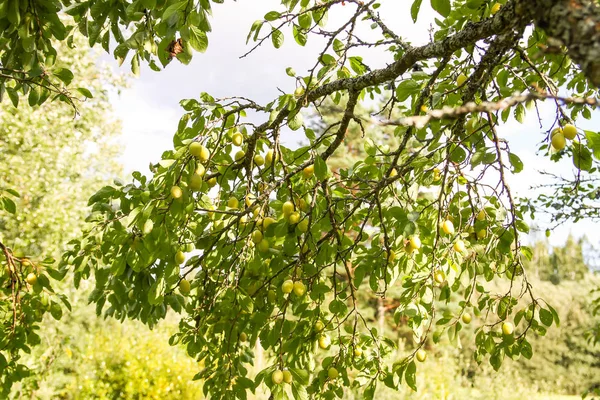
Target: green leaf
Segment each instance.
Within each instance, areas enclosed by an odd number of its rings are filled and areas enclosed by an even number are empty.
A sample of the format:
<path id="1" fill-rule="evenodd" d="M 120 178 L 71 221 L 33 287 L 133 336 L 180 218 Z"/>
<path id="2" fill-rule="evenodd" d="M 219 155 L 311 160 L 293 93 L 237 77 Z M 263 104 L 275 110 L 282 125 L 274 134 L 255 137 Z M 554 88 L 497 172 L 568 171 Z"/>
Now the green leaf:
<path id="1" fill-rule="evenodd" d="M 521 342 L 520 353 L 527 359 L 531 359 L 533 354 L 532 348 L 530 343 L 528 341 L 524 340 L 523 340 L 522 344 Z"/>
<path id="2" fill-rule="evenodd" d="M 529 233 L 529 227 L 526 222 L 525 222 L 522 220 L 517 220 L 515 223 L 515 225 L 518 231 L 525 233 Z"/>
<path id="3" fill-rule="evenodd" d="M 533 257 L 533 254 L 532 249 L 526 246 L 521 246 L 520 249 L 521 254 L 522 254 L 530 261 L 531 261 Z"/>
<path id="4" fill-rule="evenodd" d="M 271 11 L 266 14 L 265 13 L 264 19 L 267 21 L 274 21 L 280 18 L 281 14 L 279 12 L 275 11 Z"/>
<path id="5" fill-rule="evenodd" d="M 58 303 L 52 303 L 50 310 L 50 313 L 55 320 L 60 320 L 62 316 L 62 309 Z"/>
<path id="6" fill-rule="evenodd" d="M 39 91 L 38 87 L 35 87 L 31 89 L 29 93 L 28 100 L 29 105 L 32 107 L 38 104 L 39 98 Z"/>
<path id="7" fill-rule="evenodd" d="M 184 0 L 173 4 L 170 6 L 163 12 L 162 19 L 165 20 L 167 19 L 177 12 L 186 8 L 188 4 L 188 0 Z"/>
<path id="8" fill-rule="evenodd" d="M 289 118 L 288 119 L 288 126 L 291 130 L 295 131 L 299 129 L 303 126 L 303 118 L 301 113 L 297 112 L 293 117 Z"/>
<path id="9" fill-rule="evenodd" d="M 131 66 L 131 70 L 132 72 L 136 77 L 140 75 L 140 61 L 139 56 L 137 53 L 132 59 Z"/>
<path id="10" fill-rule="evenodd" d="M 58 297 L 59 299 L 65 306 L 69 311 L 72 311 L 72 307 L 69 301 L 68 300 L 67 296 L 63 294 L 59 294 Z"/>
<path id="11" fill-rule="evenodd" d="M 502 348 L 496 348 L 494 352 L 491 356 L 490 359 L 490 363 L 496 372 L 500 369 L 500 368 L 505 354 Z"/>
<path id="12" fill-rule="evenodd" d="M 509 153 L 509 161 L 512 167 L 512 172 L 514 173 L 518 173 L 522 171 L 523 169 L 523 164 L 521 160 L 518 156 L 513 153 Z"/>
<path id="13" fill-rule="evenodd" d="M 413 20 L 413 22 L 416 22 L 417 20 L 420 9 L 422 2 L 422 0 L 414 0 L 412 5 L 411 8 L 411 16 Z"/>
<path id="14" fill-rule="evenodd" d="M 114 276 L 118 276 L 122 275 L 125 271 L 126 267 L 126 261 L 127 251 L 121 251 L 117 256 L 113 258 L 111 266 L 110 271 Z"/>
<path id="15" fill-rule="evenodd" d="M 13 200 L 10 199 L 6 197 L 2 197 L 1 199 L 3 204 L 3 208 L 8 212 L 12 214 L 15 214 L 16 212 L 16 206 Z"/>
<path id="16" fill-rule="evenodd" d="M 333 48 L 335 52 L 338 56 L 341 56 L 343 53 L 345 49 L 345 46 L 343 42 L 338 39 L 335 39 L 333 43 Z"/>
<path id="17" fill-rule="evenodd" d="M 12 103 L 15 108 L 18 107 L 19 101 L 19 96 L 15 89 L 8 87 L 6 87 L 6 92 L 8 95 Z"/>
<path id="18" fill-rule="evenodd" d="M 309 372 L 303 369 L 294 368 L 290 368 L 289 370 L 293 377 L 295 382 L 296 382 L 300 385 L 306 386 L 309 382 Z"/>
<path id="19" fill-rule="evenodd" d="M 349 58 L 350 65 L 353 71 L 359 75 L 364 74 L 366 70 L 365 66 L 362 61 L 362 57 L 356 56 L 354 56 Z"/>
<path id="20" fill-rule="evenodd" d="M 87 34 L 89 41 L 89 43 L 90 47 L 94 46 L 97 42 L 100 34 L 101 32 L 102 26 L 100 23 L 96 23 L 92 21 L 88 21 L 88 27 Z"/>
<path id="21" fill-rule="evenodd" d="M 376 384 L 374 383 L 370 383 L 365 389 L 363 393 L 363 399 L 367 400 L 371 400 L 374 399 L 375 392 L 376 388 Z"/>
<path id="22" fill-rule="evenodd" d="M 329 303 L 329 310 L 332 314 L 336 314 L 341 316 L 345 315 L 347 311 L 347 307 L 345 303 L 337 299 L 334 300 Z"/>
<path id="23" fill-rule="evenodd" d="M 76 16 L 81 15 L 89 9 L 90 3 L 88 2 L 83 2 L 79 3 L 76 3 L 70 6 L 65 8 L 64 11 L 67 14 L 72 16 Z"/>
<path id="24" fill-rule="evenodd" d="M 396 95 L 399 101 L 402 102 L 408 99 L 412 95 L 417 94 L 420 90 L 420 85 L 416 81 L 408 79 L 410 80 L 405 80 L 400 83 L 396 89 Z"/>
<path id="25" fill-rule="evenodd" d="M 490 335 L 489 337 L 488 335 L 483 344 L 483 346 L 487 352 L 491 354 L 495 351 L 496 347 L 496 344 L 492 336 Z"/>
<path id="26" fill-rule="evenodd" d="M 367 154 L 371 156 L 375 156 L 376 155 L 377 149 L 372 139 L 370 138 L 366 138 L 363 143 L 364 149 Z"/>
<path id="27" fill-rule="evenodd" d="M 335 64 L 336 61 L 334 57 L 329 54 L 323 54 L 320 60 L 323 65 L 331 65 Z"/>
<path id="28" fill-rule="evenodd" d="M 584 131 L 588 144 L 589 148 L 592 150 L 593 154 L 596 159 L 600 160 L 600 133 L 598 133 L 590 131 Z"/>
<path id="29" fill-rule="evenodd" d="M 518 104 L 516 107 L 514 112 L 515 118 L 519 123 L 523 123 L 525 115 L 525 108 L 522 104 Z"/>
<path id="30" fill-rule="evenodd" d="M 189 26 L 189 42 L 192 47 L 197 51 L 203 53 L 207 50 L 208 46 L 208 38 L 205 32 L 201 30 L 194 26 Z"/>
<path id="31" fill-rule="evenodd" d="M 580 143 L 574 143 L 573 148 L 573 163 L 575 166 L 577 168 L 584 171 L 591 171 L 593 164 L 592 154 L 589 149 Z"/>
<path id="32" fill-rule="evenodd" d="M 251 37 L 253 37 L 253 40 L 256 41 L 258 37 L 258 35 L 265 21 L 261 20 L 256 20 L 252 25 L 249 33 L 247 37 L 246 43 L 248 43 L 249 42 Z M 254 33 L 254 36 L 251 35 Z"/>
<path id="33" fill-rule="evenodd" d="M 276 49 L 280 48 L 283 45 L 284 41 L 284 37 L 283 33 L 279 30 L 273 28 L 271 38 L 273 45 Z"/>
<path id="34" fill-rule="evenodd" d="M 405 375 L 405 379 L 407 384 L 412 390 L 417 391 L 416 380 L 416 365 L 414 361 L 411 361 L 408 365 L 406 369 Z"/>
<path id="35" fill-rule="evenodd" d="M 555 323 L 558 327 L 560 325 L 560 321 L 559 316 L 556 310 L 551 306 L 547 304 L 546 305 L 552 314 Z"/>
<path id="36" fill-rule="evenodd" d="M 313 19 L 320 27 L 324 27 L 326 25 L 328 18 L 328 13 L 326 8 L 322 8 L 313 11 L 312 14 Z"/>
<path id="37" fill-rule="evenodd" d="M 148 292 L 148 300 L 149 304 L 153 305 L 157 305 L 163 302 L 164 296 L 165 282 L 164 277 L 160 277 L 153 283 Z"/>
<path id="38" fill-rule="evenodd" d="M 296 42 L 301 46 L 305 46 L 305 45 L 307 41 L 307 35 L 300 29 L 299 29 L 297 25 L 293 25 L 293 35 Z"/>
<path id="39" fill-rule="evenodd" d="M 73 73 L 68 69 L 66 68 L 56 68 L 53 73 L 59 79 L 68 86 L 71 82 L 74 77 Z"/>
<path id="40" fill-rule="evenodd" d="M 301 27 L 306 30 L 310 29 L 310 28 L 312 24 L 312 19 L 310 14 L 308 13 L 304 13 L 298 17 L 298 22 Z M 335 45 L 334 43 L 334 47 L 335 49 Z"/>
<path id="41" fill-rule="evenodd" d="M 550 327 L 553 321 L 553 316 L 551 312 L 550 311 L 543 308 L 540 308 L 539 312 L 540 320 L 543 324 Z"/>
<path id="42" fill-rule="evenodd" d="M 431 5 L 434 10 L 444 17 L 448 17 L 451 11 L 451 5 L 450 0 L 431 0 Z"/>
<path id="43" fill-rule="evenodd" d="M 93 98 L 91 91 L 85 88 L 76 88 L 76 92 L 77 91 L 87 98 Z"/>
<path id="44" fill-rule="evenodd" d="M 13 1 L 8 0 L 8 6 L 2 11 L 7 12 L 6 16 L 9 22 L 15 26 L 16 27 L 20 26 L 21 18 L 21 14 L 19 5 L 20 1 L 16 0 L 11 0 Z"/>
<path id="45" fill-rule="evenodd" d="M 117 61 L 119 66 L 121 66 L 125 60 L 126 57 L 130 50 L 126 45 L 122 44 L 120 44 L 115 48 L 113 52 L 114 56 Z M 158 53 L 161 54 L 167 54 L 165 50 L 164 52 Z"/>
<path id="46" fill-rule="evenodd" d="M 329 171 L 328 166 L 324 160 L 320 157 L 316 157 L 315 160 L 315 174 L 317 178 L 321 181 L 326 179 L 329 175 Z"/>
<path id="47" fill-rule="evenodd" d="M 164 168 L 168 168 L 174 164 L 178 160 L 170 159 L 159 160 L 159 165 Z"/>
<path id="48" fill-rule="evenodd" d="M 88 202 L 88 206 L 92 205 L 92 204 L 109 198 L 115 193 L 116 189 L 111 186 L 105 186 L 98 191 L 93 195 L 90 198 Z"/>
<path id="49" fill-rule="evenodd" d="M 6 188 L 3 190 L 18 198 L 20 197 L 19 193 L 13 189 L 9 188 Z"/>
<path id="50" fill-rule="evenodd" d="M 461 147 L 461 146 L 457 145 L 451 150 L 450 156 L 450 160 L 455 163 L 459 164 L 463 162 L 466 159 L 467 155 L 466 151 Z"/>

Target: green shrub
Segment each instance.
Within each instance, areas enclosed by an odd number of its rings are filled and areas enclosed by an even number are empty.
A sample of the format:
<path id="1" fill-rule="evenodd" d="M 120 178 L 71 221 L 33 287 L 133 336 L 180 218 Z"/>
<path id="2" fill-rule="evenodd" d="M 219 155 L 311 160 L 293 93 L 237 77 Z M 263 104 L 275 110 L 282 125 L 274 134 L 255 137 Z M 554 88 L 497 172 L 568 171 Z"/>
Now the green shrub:
<path id="1" fill-rule="evenodd" d="M 60 324 L 48 322 L 42 334 L 48 345 L 45 352 L 31 357 L 30 365 L 37 373 L 17 390 L 14 396 L 30 393 L 34 399 L 97 399 L 101 400 L 116 399 L 173 399 L 182 400 L 203 398 L 201 381 L 193 381 L 194 375 L 202 368 L 202 364 L 194 361 L 181 348 L 168 346 L 168 338 L 177 328 L 172 322 L 166 321 L 150 331 L 140 323 L 133 321 L 120 322 L 109 319 L 105 320 L 97 319 L 92 309 L 87 307 L 65 326 L 62 320 Z"/>

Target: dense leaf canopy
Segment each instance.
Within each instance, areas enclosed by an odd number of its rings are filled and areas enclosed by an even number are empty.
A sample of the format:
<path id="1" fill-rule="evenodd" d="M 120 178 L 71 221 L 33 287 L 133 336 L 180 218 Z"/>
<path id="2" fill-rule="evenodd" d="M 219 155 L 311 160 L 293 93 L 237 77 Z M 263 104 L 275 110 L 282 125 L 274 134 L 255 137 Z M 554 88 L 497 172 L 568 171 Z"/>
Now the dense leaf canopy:
<path id="1" fill-rule="evenodd" d="M 422 347 L 430 336 L 436 343 L 444 334 L 459 345 L 462 328 L 476 317 L 482 322 L 476 330 L 474 358 L 498 369 L 505 358 L 532 357 L 529 335 L 544 335 L 549 326 L 560 323 L 557 313 L 529 282 L 522 263 L 533 254 L 519 239 L 530 230 L 525 220 L 537 210 L 530 203 L 517 201 L 507 183 L 508 175 L 523 171 L 523 164 L 502 134 L 502 125 L 512 119 L 521 122 L 528 111 L 543 101 L 554 105 L 556 119 L 544 122 L 538 151 L 555 161 L 571 157 L 576 178 L 570 188 L 596 173 L 600 148 L 599 133 L 577 129 L 577 119 L 592 117 L 600 79 L 600 8 L 591 0 L 517 0 L 494 2 L 483 0 L 430 0 L 438 18 L 429 44 L 414 47 L 387 26 L 378 1 L 339 0 L 281 0 L 281 6 L 250 26 L 249 42 L 280 48 L 288 37 L 301 46 L 318 35 L 326 43 L 311 69 L 301 73 L 287 69 L 297 88 L 261 105 L 245 96 L 217 100 L 209 94 L 180 102 L 184 110 L 173 139 L 174 148 L 165 151 L 148 176 L 136 171 L 131 182 L 102 187 L 89 199 L 91 226 L 63 256 L 52 276 L 72 275 L 76 284 L 93 276 L 96 288 L 90 297 L 100 315 L 137 319 L 152 327 L 171 309 L 182 317 L 171 343 L 184 345 L 189 355 L 205 363 L 195 378 L 204 380 L 203 390 L 214 398 L 242 398 L 264 383 L 275 399 L 335 398 L 351 387 L 372 399 L 378 384 L 415 387 L 417 363 L 427 357 Z M 76 29 L 109 51 L 138 73 L 143 61 L 155 70 L 176 58 L 185 64 L 208 44 L 210 1 L 18 1 L 0 2 L 0 59 L 2 72 L 0 86 L 16 107 L 23 95 L 33 107 L 53 96 L 78 110 L 79 97 L 92 98 L 89 88 L 69 89 L 75 75 L 60 63 L 59 43 L 72 43 Z M 416 345 L 402 360 L 388 359 L 396 344 L 365 317 L 357 298 L 363 292 L 396 299 L 395 320 L 409 325 Z M 18 310 L 21 294 L 49 284 L 42 273 L 33 284 L 24 272 L 30 262 L 3 244 L 9 284 L 4 303 Z M 332 164 L 349 131 L 367 131 L 383 125 L 390 139 L 382 143 L 367 136 L 358 157 L 350 163 Z M 247 376 L 257 342 L 274 356 L 272 364 L 254 377 Z M 340 107 L 338 117 L 306 125 L 304 117 L 310 108 L 317 117 L 322 106 Z M 388 65 L 379 69 L 369 66 L 368 49 L 383 48 L 389 55 Z M 292 130 L 304 134 L 305 145 L 293 149 L 282 146 L 282 138 Z M 327 24 L 327 16 L 350 8 L 349 18 L 338 25 Z M 382 105 L 367 116 L 358 105 L 371 98 Z M 10 315 L 5 324 L 8 337 L 23 327 Z M 415 0 L 405 8 L 416 21 L 423 1 Z M 453 298 L 457 307 L 440 311 L 437 307 Z M 375 41 L 361 33 L 369 27 L 380 36 Z M 5 210 L 15 212 L 10 200 L 3 200 Z"/>

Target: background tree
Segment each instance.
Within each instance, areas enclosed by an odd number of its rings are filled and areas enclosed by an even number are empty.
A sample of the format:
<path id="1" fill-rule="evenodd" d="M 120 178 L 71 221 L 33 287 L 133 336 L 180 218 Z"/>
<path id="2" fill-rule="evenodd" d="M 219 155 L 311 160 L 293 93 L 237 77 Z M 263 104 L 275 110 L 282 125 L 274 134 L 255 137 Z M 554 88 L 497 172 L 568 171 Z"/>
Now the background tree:
<path id="1" fill-rule="evenodd" d="M 73 49 L 62 49 L 66 44 L 60 45 L 61 63 L 75 72 L 78 85 L 89 87 L 94 93 L 94 97 L 78 104 L 80 115 L 74 119 L 72 107 L 52 101 L 39 107 L 13 107 L 4 101 L 0 110 L 0 129 L 3 133 L 0 150 L 2 183 L 4 187 L 11 187 L 20 194 L 16 205 L 19 212 L 15 219 L 5 215 L 0 220 L 0 224 L 6 244 L 31 256 L 38 257 L 45 255 L 59 257 L 66 243 L 81 234 L 81 225 L 72 222 L 83 220 L 89 212 L 86 202 L 97 187 L 122 176 L 122 170 L 117 161 L 120 151 L 119 143 L 120 125 L 113 115 L 112 108 L 108 100 L 108 93 L 124 85 L 124 81 L 109 70 L 98 68 L 96 57 L 91 57 L 85 41 L 81 37 L 75 40 Z"/>
<path id="2" fill-rule="evenodd" d="M 1 104 L 0 175 L 3 187 L 11 187 L 21 195 L 15 199 L 16 214 L 3 213 L 0 218 L 4 244 L 34 260 L 47 256 L 59 257 L 69 241 L 79 236 L 89 213 L 87 201 L 97 188 L 110 183 L 123 174 L 118 158 L 120 154 L 120 125 L 109 102 L 109 95 L 122 89 L 126 83 L 124 78 L 108 68 L 100 67 L 98 53 L 90 50 L 82 36 L 76 36 L 73 48 L 62 49 L 61 63 L 75 74 L 78 85 L 89 87 L 95 96 L 78 104 L 79 116 L 74 119 L 72 107 L 64 102 L 47 102 L 41 106 L 14 108 L 8 101 Z M 28 354 L 19 354 L 18 362 L 25 367 L 16 374 L 3 374 L 8 381 L 29 375 L 24 381 L 11 387 L 10 398 L 28 397 L 44 399 L 65 398 L 113 398 L 117 396 L 169 399 L 202 398 L 200 382 L 191 381 L 199 364 L 188 358 L 182 350 L 170 348 L 166 340 L 176 329 L 176 323 L 165 324 L 153 332 L 146 332 L 133 321 L 120 322 L 95 318 L 95 307 L 88 306 L 89 284 L 84 283 L 77 292 L 72 287 L 72 278 L 57 286 L 74 307 L 68 317 L 57 321 L 47 315 L 35 331 L 42 342 Z M 59 300 L 57 296 L 46 290 L 48 304 Z M 115 332 L 119 332 L 120 341 L 115 342 Z"/>
<path id="3" fill-rule="evenodd" d="M 575 240 L 572 235 L 569 235 L 564 246 L 557 247 L 550 249 L 546 243 L 542 241 L 534 243 L 532 247 L 532 259 L 525 262 L 526 269 L 530 271 L 543 280 L 548 280 L 554 283 L 558 283 L 563 280 L 573 280 L 578 281 L 584 278 L 590 271 L 590 270 L 584 259 L 583 247 L 584 239 Z"/>
<path id="4" fill-rule="evenodd" d="M 591 160 L 599 144 L 582 135 L 572 123 L 591 114 L 600 77 L 597 53 L 600 41 L 598 4 L 594 1 L 518 0 L 504 2 L 431 0 L 431 5 L 441 15 L 431 43 L 414 48 L 389 28 L 377 13 L 378 3 L 349 0 L 324 2 L 283 0 L 281 11 L 272 11 L 251 27 L 250 39 L 280 47 L 289 31 L 299 45 L 320 34 L 326 43 L 313 68 L 296 78 L 298 90 L 262 105 L 243 97 L 218 100 L 205 93 L 199 99 L 182 101 L 185 112 L 174 138 L 174 149 L 166 151 L 149 178 L 137 172 L 130 184 L 106 186 L 91 197 L 93 226 L 62 256 L 61 272 L 73 271 L 75 282 L 94 274 L 96 288 L 90 298 L 107 317 L 139 319 L 151 327 L 166 316 L 167 308 L 186 312 L 171 342 L 184 344 L 189 355 L 206 363 L 196 377 L 205 380 L 204 390 L 215 398 L 242 398 L 264 382 L 274 398 L 330 398 L 342 396 L 346 387 L 359 387 L 364 398 L 373 398 L 378 382 L 396 388 L 403 382 L 416 390 L 416 364 L 426 360 L 425 344 L 430 336 L 436 344 L 445 333 L 456 344 L 471 312 L 482 321 L 475 333 L 475 361 L 488 360 L 497 371 L 505 357 L 532 357 L 529 337 L 560 321 L 557 311 L 535 294 L 523 267 L 523 257 L 531 257 L 531 250 L 520 244 L 520 234 L 529 232 L 523 214 L 535 210 L 517 203 L 506 182 L 507 171 L 519 172 L 524 167 L 498 129 L 512 115 L 519 122 L 526 113 L 525 103 L 553 100 L 560 130 L 548 129 L 543 147 L 555 160 L 572 155 L 576 169 L 593 173 Z M 131 67 L 135 73 L 144 59 L 155 69 L 154 54 L 166 64 L 173 56 L 187 63 L 192 49 L 205 50 L 209 1 L 134 2 L 130 3 L 69 3 L 67 11 L 92 44 L 100 40 L 108 48 L 112 36 L 118 44 L 114 53 L 121 62 L 132 49 Z M 2 61 L 6 90 L 14 104 L 16 92 L 27 93 L 29 104 L 39 104 L 52 92 L 74 106 L 72 93 L 57 82 L 70 83 L 72 72 L 51 67 L 56 52 L 49 39 L 68 40 L 73 29 L 60 21 L 56 4 L 11 2 L 2 2 L 4 27 Z M 392 126 L 399 146 L 388 149 L 367 146 L 365 157 L 334 179 L 328 161 L 343 142 L 349 125 L 360 122 L 355 106 L 367 96 L 382 97 L 381 124 Z M 388 357 L 396 344 L 365 320 L 356 292 L 366 278 L 371 292 L 384 298 L 390 290 L 401 288 L 395 315 L 406 320 L 418 343 L 413 352 L 393 364 Z M 342 117 L 319 136 L 303 125 L 302 109 L 327 98 L 338 105 L 345 96 Z M 274 363 L 251 380 L 246 376 L 253 354 L 250 345 L 258 340 L 274 357 Z M 356 55 L 375 46 L 390 52 L 390 63 L 382 69 L 370 68 L 368 59 Z M 302 130 L 310 144 L 293 150 L 280 144 L 285 129 Z M 337 26 L 326 26 L 327 13 L 343 7 L 353 10 L 348 20 Z M 439 186 L 438 197 L 414 199 L 408 187 Z M 376 42 L 361 36 L 356 26 L 368 24 L 381 36 Z M 314 343 L 329 351 L 317 368 Z M 455 298 L 459 308 L 438 310 L 435 300 L 449 304 Z M 245 117 L 249 110 L 265 117 L 260 125 Z M 422 0 L 415 0 L 409 12 L 416 21 Z M 573 98 L 559 97 L 558 88 L 566 84 Z M 134 25 L 134 34 L 125 38 L 122 26 Z M 78 92 L 89 98 L 91 93 L 82 88 Z M 416 63 L 423 71 L 410 71 Z"/>
<path id="5" fill-rule="evenodd" d="M 46 310 L 57 320 L 62 316 L 62 305 L 69 305 L 66 295 L 54 291 L 48 280 L 48 270 L 43 267 L 53 265 L 52 257 L 59 258 L 67 243 L 81 234 L 88 211 L 86 203 L 97 187 L 122 175 L 121 168 L 116 160 L 120 150 L 117 140 L 121 129 L 114 118 L 107 94 L 125 82 L 110 71 L 97 67 L 97 57 L 92 57 L 83 37 L 75 38 L 70 49 L 64 44 L 56 44 L 62 55 L 60 63 L 77 73 L 76 83 L 90 88 L 96 95 L 79 104 L 80 116 L 75 119 L 71 105 L 60 102 L 49 102 L 39 106 L 15 108 L 5 101 L 0 107 L 0 188 L 9 188 L 20 195 L 7 197 L 15 205 L 14 209 L 6 208 L 0 216 L 1 242 L 6 251 L 2 257 L 5 263 L 7 253 L 19 275 L 3 273 L 0 308 L 3 312 L 1 322 L 0 364 L 5 372 L 2 376 L 5 396 L 12 382 L 30 374 L 24 364 L 16 364 L 26 347 L 38 344 L 47 332 L 38 335 L 39 323 Z M 17 275 L 22 283 L 20 294 L 12 292 L 11 281 L 18 286 Z M 25 284 L 25 277 L 32 273 L 39 282 Z M 15 328 L 13 306 L 23 323 Z"/>

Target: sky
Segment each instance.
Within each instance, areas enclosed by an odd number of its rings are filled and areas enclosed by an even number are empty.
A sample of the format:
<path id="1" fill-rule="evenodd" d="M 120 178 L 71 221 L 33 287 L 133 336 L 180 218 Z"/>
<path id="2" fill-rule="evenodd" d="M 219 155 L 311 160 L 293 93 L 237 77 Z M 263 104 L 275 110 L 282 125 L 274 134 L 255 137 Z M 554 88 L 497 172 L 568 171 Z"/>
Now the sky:
<path id="1" fill-rule="evenodd" d="M 269 41 L 245 58 L 239 58 L 252 47 L 253 43 L 246 44 L 246 37 L 253 22 L 262 18 L 268 11 L 281 9 L 279 0 L 245 0 L 234 2 L 229 0 L 222 4 L 213 4 L 212 31 L 209 35 L 209 46 L 206 53 L 194 55 L 193 61 L 187 66 L 174 61 L 161 72 L 155 72 L 143 66 L 140 78 L 130 79 L 130 86 L 111 98 L 118 117 L 122 120 L 123 132 L 122 140 L 124 151 L 121 160 L 127 172 L 138 170 L 147 173 L 149 163 L 158 161 L 164 150 L 172 148 L 172 138 L 183 110 L 179 106 L 179 100 L 198 97 L 201 92 L 207 92 L 214 97 L 244 96 L 263 104 L 272 101 L 283 91 L 291 94 L 295 87 L 295 80 L 285 74 L 286 67 L 292 67 L 301 75 L 314 64 L 323 44 L 320 38 L 311 37 L 305 47 L 299 47 L 288 34 L 282 47 L 275 50 Z M 537 172 L 543 170 L 566 175 L 574 168 L 569 160 L 555 164 L 542 155 L 536 155 L 535 151 L 547 128 L 541 129 L 535 113 L 529 113 L 524 125 L 511 120 L 501 128 L 500 134 L 510 142 L 512 151 L 524 161 L 525 171 L 509 178 L 510 188 L 520 196 L 531 194 L 530 186 L 548 180 Z M 408 12 L 410 1 L 383 0 L 379 10 L 382 18 L 389 27 L 415 46 L 428 43 L 435 12 L 424 2 L 417 23 L 413 23 Z M 600 233 L 591 222 L 581 222 L 577 224 L 566 224 L 554 231 L 549 240 L 552 245 L 562 245 L 570 233 L 577 237 L 585 235 L 594 243 L 600 243 Z M 365 58 L 371 67 L 382 67 L 390 62 L 390 55 L 376 49 Z M 544 121 L 553 121 L 553 108 L 546 102 L 540 109 Z M 591 130 L 600 120 L 597 115 L 590 121 L 578 122 L 578 127 Z M 348 15 L 343 10 L 340 14 L 330 15 L 328 26 L 334 26 Z M 283 142 L 293 147 L 301 138 L 291 133 Z M 117 68 L 115 61 L 106 54 L 102 59 Z M 541 239 L 544 233 L 537 233 L 533 238 Z M 368 27 L 362 33 L 369 34 Z M 121 69 L 127 69 L 127 61 Z M 542 232 L 546 227 L 541 223 Z"/>

